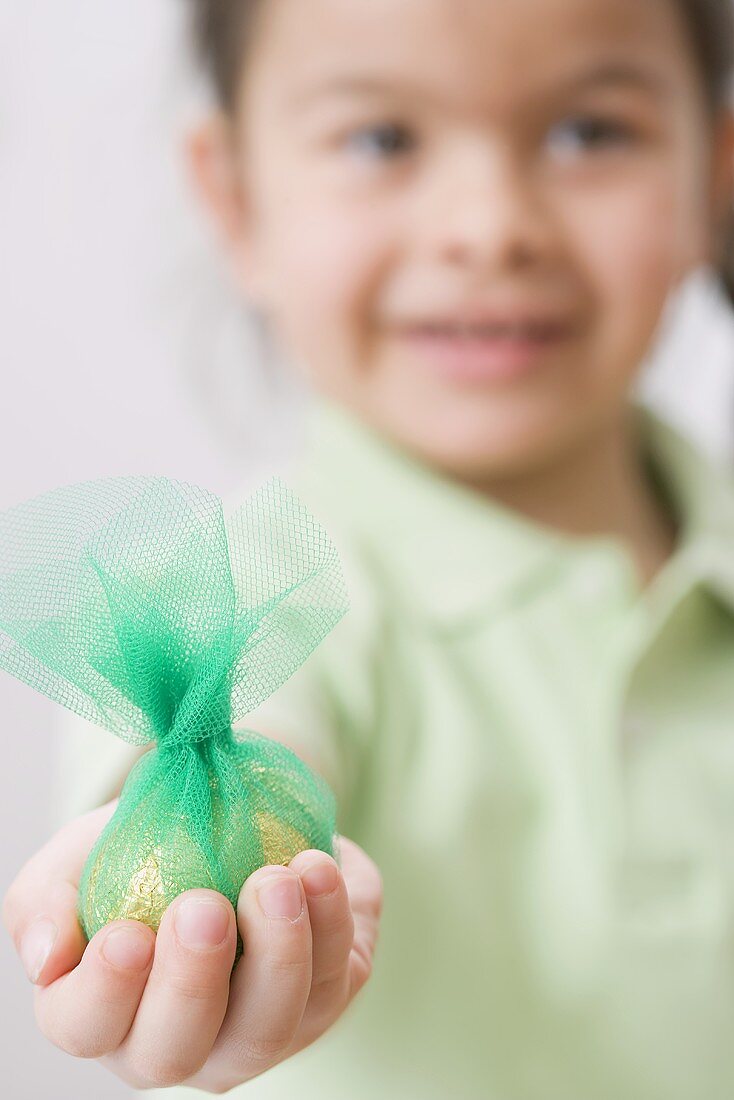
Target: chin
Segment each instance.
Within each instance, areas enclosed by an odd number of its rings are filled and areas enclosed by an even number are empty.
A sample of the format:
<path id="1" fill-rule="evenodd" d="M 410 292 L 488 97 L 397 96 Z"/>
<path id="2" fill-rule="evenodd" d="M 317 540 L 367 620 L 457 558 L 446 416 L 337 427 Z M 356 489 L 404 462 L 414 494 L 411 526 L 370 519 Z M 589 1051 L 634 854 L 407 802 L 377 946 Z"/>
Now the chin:
<path id="1" fill-rule="evenodd" d="M 416 419 L 395 426 L 394 434 L 400 444 L 432 466 L 452 476 L 466 480 L 503 480 L 535 474 L 555 461 L 578 440 L 583 426 L 564 420 L 495 416 L 452 417 L 448 409 L 445 416 L 433 418 L 429 421 Z"/>

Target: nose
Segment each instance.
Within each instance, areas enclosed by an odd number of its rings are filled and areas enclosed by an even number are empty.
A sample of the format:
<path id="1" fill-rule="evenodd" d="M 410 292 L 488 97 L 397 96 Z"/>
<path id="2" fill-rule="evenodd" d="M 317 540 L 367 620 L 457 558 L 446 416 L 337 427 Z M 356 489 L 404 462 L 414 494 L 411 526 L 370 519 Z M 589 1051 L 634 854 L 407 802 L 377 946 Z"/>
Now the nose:
<path id="1" fill-rule="evenodd" d="M 448 153 L 442 165 L 434 165 L 426 179 L 425 203 L 421 204 L 420 234 L 424 246 L 430 249 L 433 257 L 456 266 L 483 268 L 493 273 L 543 265 L 558 246 L 558 233 L 549 204 L 544 198 L 540 183 L 534 179 L 531 170 L 509 151 L 484 143 Z"/>

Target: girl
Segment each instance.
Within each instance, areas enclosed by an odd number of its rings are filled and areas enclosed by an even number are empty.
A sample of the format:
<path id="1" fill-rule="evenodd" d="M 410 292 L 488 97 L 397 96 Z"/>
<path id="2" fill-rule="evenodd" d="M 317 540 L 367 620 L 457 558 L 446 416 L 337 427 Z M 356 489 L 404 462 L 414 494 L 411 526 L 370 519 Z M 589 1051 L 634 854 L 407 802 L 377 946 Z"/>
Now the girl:
<path id="1" fill-rule="evenodd" d="M 313 387 L 306 452 L 291 480 L 336 538 L 348 569 L 353 609 L 307 664 L 247 724 L 288 742 L 331 781 L 339 799 L 345 857 L 343 873 L 323 853 L 301 853 L 288 868 L 264 868 L 245 882 L 236 915 L 207 890 L 177 898 L 156 937 L 130 920 L 102 929 L 86 947 L 73 914 L 78 870 L 114 803 L 69 822 L 22 870 L 5 899 L 5 921 L 34 982 L 39 1026 L 64 1050 L 101 1061 L 135 1088 L 176 1085 L 252 1097 L 551 1100 L 723 1098 L 734 1093 L 734 730 L 733 490 L 728 480 L 628 399 L 670 295 L 696 266 L 713 264 L 734 296 L 730 250 L 734 120 L 726 98 L 734 35 L 729 0 L 194 0 L 199 41 L 215 82 L 219 106 L 188 138 L 189 166 L 247 301 L 265 318 L 273 343 Z M 109 797 L 125 775 L 90 754 L 88 768 Z M 228 985 L 237 919 L 249 949 Z M 369 984 L 384 884 L 386 906 Z"/>

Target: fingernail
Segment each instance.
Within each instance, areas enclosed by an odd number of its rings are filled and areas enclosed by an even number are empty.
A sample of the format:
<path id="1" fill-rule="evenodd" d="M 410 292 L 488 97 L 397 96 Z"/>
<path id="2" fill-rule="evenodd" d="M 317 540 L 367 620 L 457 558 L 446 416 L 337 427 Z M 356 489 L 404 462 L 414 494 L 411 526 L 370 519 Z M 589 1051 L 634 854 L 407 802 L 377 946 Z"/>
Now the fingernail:
<path id="1" fill-rule="evenodd" d="M 305 869 L 301 876 L 306 891 L 312 897 L 319 897 L 334 893 L 338 884 L 338 869 L 335 863 L 331 860 L 322 859 Z"/>
<path id="2" fill-rule="evenodd" d="M 178 937 L 185 946 L 193 948 L 208 948 L 220 945 L 224 940 L 229 929 L 230 915 L 228 908 L 220 902 L 205 898 L 187 898 L 177 906 L 175 914 L 175 926 Z"/>
<path id="3" fill-rule="evenodd" d="M 36 983 L 53 947 L 58 934 L 58 929 L 55 923 L 47 918 L 38 918 L 30 924 L 21 941 L 20 954 L 24 967 L 31 982 Z"/>
<path id="4" fill-rule="evenodd" d="M 105 959 L 113 965 L 122 969 L 135 970 L 141 970 L 149 963 L 152 952 L 151 938 L 129 926 L 112 929 L 105 938 L 101 950 Z"/>
<path id="5" fill-rule="evenodd" d="M 266 916 L 273 918 L 284 918 L 294 922 L 299 918 L 303 909 L 303 899 L 298 877 L 292 874 L 275 874 L 267 878 L 257 890 L 258 900 Z"/>

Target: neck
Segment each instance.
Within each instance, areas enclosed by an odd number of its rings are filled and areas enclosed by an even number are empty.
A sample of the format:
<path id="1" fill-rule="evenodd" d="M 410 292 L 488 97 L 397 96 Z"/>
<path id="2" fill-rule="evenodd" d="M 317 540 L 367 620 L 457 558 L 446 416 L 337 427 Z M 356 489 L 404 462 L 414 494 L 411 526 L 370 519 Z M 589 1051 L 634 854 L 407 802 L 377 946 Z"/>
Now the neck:
<path id="1" fill-rule="evenodd" d="M 627 409 L 621 417 L 599 434 L 583 441 L 542 468 L 508 478 L 493 479 L 474 486 L 502 504 L 534 521 L 572 536 L 583 537 L 603 536 L 614 537 L 626 545 L 636 563 L 641 582 L 646 585 L 653 579 L 673 552 L 676 539 L 675 523 L 657 494 L 647 473 L 642 450 L 631 409 Z"/>

